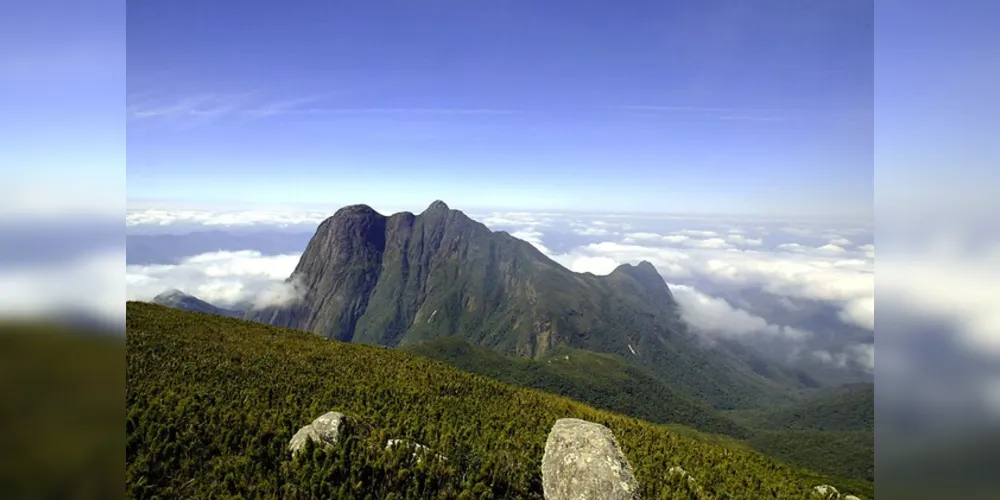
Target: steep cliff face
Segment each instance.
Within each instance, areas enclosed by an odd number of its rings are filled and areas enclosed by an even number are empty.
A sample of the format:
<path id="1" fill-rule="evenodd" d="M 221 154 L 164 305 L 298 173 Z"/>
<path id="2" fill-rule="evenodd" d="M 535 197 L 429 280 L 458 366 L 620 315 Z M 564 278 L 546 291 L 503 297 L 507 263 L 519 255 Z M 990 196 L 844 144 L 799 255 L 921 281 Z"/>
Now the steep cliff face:
<path id="1" fill-rule="evenodd" d="M 623 265 L 607 276 L 574 273 L 556 263 L 528 243 L 503 232 L 495 232 L 437 200 L 419 215 L 404 212 L 385 217 L 364 204 L 344 207 L 320 225 L 291 277 L 306 291 L 304 297 L 293 305 L 247 312 L 246 319 L 310 331 L 333 339 L 391 346 L 411 343 L 442 335 L 453 335 L 510 354 L 538 358 L 560 345 L 620 355 L 653 368 L 666 377 L 682 377 L 693 393 L 712 401 L 726 400 L 731 386 L 758 386 L 754 390 L 765 391 L 766 380 L 732 381 L 731 367 L 713 362 L 688 335 L 669 288 L 651 264 Z"/>
<path id="2" fill-rule="evenodd" d="M 344 207 L 320 225 L 290 279 L 298 280 L 306 292 L 305 298 L 293 306 L 248 312 L 248 319 L 307 330 L 332 338 L 392 346 L 433 336 L 461 334 L 485 345 L 526 356 L 538 356 L 561 342 L 585 348 L 613 330 L 621 330 L 610 323 L 629 323 L 639 319 L 652 320 L 652 330 L 665 335 L 676 320 L 676 306 L 668 288 L 651 264 L 623 265 L 608 277 L 575 274 L 556 264 L 527 243 L 502 232 L 496 232 L 437 201 L 421 214 L 399 213 L 386 217 L 363 205 Z M 638 334 L 633 338 L 603 339 L 602 343 L 621 341 L 620 352 L 631 354 L 640 341 Z"/>

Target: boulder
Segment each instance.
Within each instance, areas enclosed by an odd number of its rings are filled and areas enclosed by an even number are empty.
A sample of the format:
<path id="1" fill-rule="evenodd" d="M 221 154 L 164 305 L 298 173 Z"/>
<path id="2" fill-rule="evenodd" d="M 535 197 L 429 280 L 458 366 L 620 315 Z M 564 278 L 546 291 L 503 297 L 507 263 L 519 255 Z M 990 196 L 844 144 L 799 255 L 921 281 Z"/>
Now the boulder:
<path id="1" fill-rule="evenodd" d="M 638 499 L 639 488 L 630 465 L 621 451 L 611 430 L 602 425 L 578 419 L 561 419 L 556 422 L 547 438 L 542 464 L 542 478 L 544 498 L 548 500 L 581 500 L 585 499 L 628 500 Z"/>
<path id="2" fill-rule="evenodd" d="M 289 443 L 288 448 L 294 456 L 304 449 L 308 441 L 312 440 L 318 445 L 329 447 L 337 443 L 338 438 L 346 422 L 346 416 L 341 413 L 331 411 L 315 419 L 314 421 L 300 429 L 294 434 Z"/>
<path id="3" fill-rule="evenodd" d="M 813 487 L 811 498 L 819 500 L 838 500 L 841 498 L 838 490 L 834 486 L 824 484 Z"/>

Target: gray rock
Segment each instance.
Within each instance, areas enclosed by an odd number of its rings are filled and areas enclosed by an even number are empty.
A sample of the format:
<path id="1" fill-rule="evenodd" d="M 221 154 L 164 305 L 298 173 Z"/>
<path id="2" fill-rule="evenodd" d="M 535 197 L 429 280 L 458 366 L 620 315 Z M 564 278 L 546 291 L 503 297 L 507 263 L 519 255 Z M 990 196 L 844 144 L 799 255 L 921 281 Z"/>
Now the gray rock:
<path id="1" fill-rule="evenodd" d="M 811 497 L 814 499 L 831 500 L 838 500 L 841 498 L 838 490 L 834 486 L 823 484 L 823 485 L 814 486 Z"/>
<path id="2" fill-rule="evenodd" d="M 695 483 L 694 477 L 689 474 L 686 470 L 679 466 L 674 466 L 668 469 L 668 476 L 678 476 L 682 479 L 686 478 L 689 483 Z"/>
<path id="3" fill-rule="evenodd" d="M 544 498 L 548 500 L 578 500 L 591 499 L 614 500 L 638 500 L 638 484 L 635 479 L 631 467 L 622 453 L 610 429 L 602 425 L 578 419 L 560 419 L 554 425 L 547 439 L 542 464 L 542 477 Z"/>
<path id="4" fill-rule="evenodd" d="M 312 440 L 318 445 L 326 446 L 328 447 L 336 444 L 340 433 L 346 421 L 346 416 L 338 412 L 329 412 L 314 420 L 313 422 L 299 429 L 291 439 L 288 447 L 294 456 L 304 449 L 308 441 Z"/>

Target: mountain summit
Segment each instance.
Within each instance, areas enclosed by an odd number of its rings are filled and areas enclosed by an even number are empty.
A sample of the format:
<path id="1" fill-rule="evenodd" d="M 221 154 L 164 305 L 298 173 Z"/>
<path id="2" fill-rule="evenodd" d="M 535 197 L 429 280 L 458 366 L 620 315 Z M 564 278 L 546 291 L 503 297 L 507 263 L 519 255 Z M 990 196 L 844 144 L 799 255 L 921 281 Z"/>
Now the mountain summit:
<path id="1" fill-rule="evenodd" d="M 705 352 L 687 332 L 669 288 L 649 262 L 621 266 L 607 276 L 574 273 L 545 256 L 533 246 L 504 232 L 495 232 L 437 200 L 418 216 L 405 211 L 387 217 L 362 204 L 343 207 L 319 225 L 292 275 L 307 290 L 302 300 L 287 306 L 247 312 L 246 319 L 309 331 L 337 340 L 396 346 L 440 336 L 457 336 L 501 352 L 539 359 L 561 346 L 617 354 L 646 366 L 711 402 L 731 402 L 733 391 L 742 395 L 766 392 L 766 381 L 751 374 L 746 377 L 734 375 L 735 369 Z"/>

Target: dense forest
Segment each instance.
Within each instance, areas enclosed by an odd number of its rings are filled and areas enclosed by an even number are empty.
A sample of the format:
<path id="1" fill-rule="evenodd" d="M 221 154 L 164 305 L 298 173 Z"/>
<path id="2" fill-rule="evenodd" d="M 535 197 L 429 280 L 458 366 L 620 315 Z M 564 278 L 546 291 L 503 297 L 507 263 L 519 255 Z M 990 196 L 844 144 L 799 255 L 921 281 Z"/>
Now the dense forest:
<path id="1" fill-rule="evenodd" d="M 816 484 L 827 483 L 854 494 L 872 497 L 872 484 L 829 477 L 787 465 L 759 453 L 679 434 L 664 426 L 592 408 L 569 399 L 526 388 L 517 388 L 406 352 L 326 340 L 312 334 L 218 316 L 185 312 L 151 304 L 127 303 L 126 492 L 129 497 L 146 498 L 205 497 L 370 498 L 541 498 L 540 464 L 548 431 L 558 418 L 574 417 L 604 424 L 613 431 L 635 471 L 644 498 L 807 498 Z M 348 414 L 349 424 L 336 448 L 313 447 L 293 460 L 286 447 L 291 436 L 302 426 L 331 409 Z M 402 448 L 384 449 L 387 439 L 405 439 L 426 445 L 447 459 L 416 461 Z M 672 466 L 682 466 L 697 480 L 691 483 L 663 473 Z"/>

